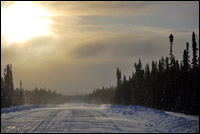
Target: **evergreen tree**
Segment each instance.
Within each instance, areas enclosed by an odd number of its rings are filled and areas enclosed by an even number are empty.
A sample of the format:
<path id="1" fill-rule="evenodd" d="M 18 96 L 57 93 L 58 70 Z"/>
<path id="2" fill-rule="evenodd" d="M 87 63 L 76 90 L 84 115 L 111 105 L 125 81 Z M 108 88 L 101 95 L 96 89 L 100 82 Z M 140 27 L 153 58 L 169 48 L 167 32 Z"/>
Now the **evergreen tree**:
<path id="1" fill-rule="evenodd" d="M 188 72 L 190 70 L 190 66 L 189 53 L 189 44 L 187 41 L 186 46 L 186 50 L 184 50 L 183 59 L 183 69 L 184 73 Z"/>
<path id="2" fill-rule="evenodd" d="M 172 68 L 173 66 L 175 61 L 173 53 L 172 47 L 174 44 L 173 45 L 174 38 L 172 34 L 171 33 L 169 37 L 170 41 L 170 56 L 171 64 L 170 64 Z"/>
<path id="3" fill-rule="evenodd" d="M 136 70 L 135 74 L 135 78 L 136 82 L 135 89 L 137 93 L 136 102 L 134 103 L 142 105 L 144 104 L 144 70 L 142 68 L 142 64 L 140 59 L 139 58 L 139 62 L 137 65 L 135 62 L 135 70 Z"/>
<path id="4" fill-rule="evenodd" d="M 198 69 L 197 56 L 197 44 L 195 34 L 193 31 L 192 38 L 192 48 L 193 52 L 192 67 L 192 94 L 191 103 L 190 112 L 193 114 L 199 113 L 198 103 L 197 100 L 199 91 L 198 93 L 198 90 L 200 89 L 197 89 L 199 84 L 196 83 L 200 83 L 196 81 L 199 79 L 199 74 L 196 73 L 200 72 L 196 69 Z"/>
<path id="5" fill-rule="evenodd" d="M 1 108 L 4 108 L 5 106 L 5 95 L 4 82 L 2 75 L 1 78 Z"/>
<path id="6" fill-rule="evenodd" d="M 192 46 L 193 54 L 192 65 L 193 69 L 196 69 L 197 65 L 197 61 L 198 63 L 197 58 L 197 52 L 198 48 L 197 50 L 197 44 L 195 34 L 193 31 L 192 38 Z"/>
<path id="7" fill-rule="evenodd" d="M 131 81 L 130 81 L 131 95 L 131 100 L 130 104 L 135 105 L 135 103 L 137 99 L 138 95 L 137 97 L 136 84 L 136 79 L 135 74 L 133 71 Z"/>
<path id="8" fill-rule="evenodd" d="M 186 49 L 184 51 L 183 55 L 183 59 L 182 63 L 183 63 L 181 66 L 181 81 L 180 85 L 182 90 L 180 92 L 180 96 L 181 102 L 180 111 L 189 111 L 188 109 L 190 106 L 190 99 L 192 95 L 191 94 L 190 87 L 191 83 L 190 74 L 191 69 L 189 55 L 189 44 L 187 41 L 186 45 Z"/>
<path id="9" fill-rule="evenodd" d="M 172 34 L 169 36 L 170 42 L 170 61 L 171 59 L 170 68 L 170 81 L 171 79 L 170 83 L 170 87 L 169 91 L 171 95 L 170 96 L 168 99 L 169 99 L 169 106 L 170 110 L 173 110 L 175 105 L 175 92 L 176 94 L 175 79 L 176 79 L 175 76 L 175 69 L 176 71 L 175 62 L 175 58 L 172 52 L 172 49 L 174 38 Z"/>
<path id="10" fill-rule="evenodd" d="M 145 98 L 144 96 L 145 100 L 144 104 L 145 103 L 144 105 L 147 106 L 149 106 L 150 97 L 150 93 L 149 88 L 151 86 L 150 83 L 151 85 L 150 81 L 151 77 L 150 76 L 150 70 L 148 62 L 147 65 L 145 67 L 144 77 L 145 81 L 145 85 L 144 89 L 145 87 L 144 92 Z"/>
<path id="11" fill-rule="evenodd" d="M 150 87 L 151 93 L 150 91 L 151 98 L 151 102 L 150 106 L 154 108 L 158 108 L 155 106 L 158 106 L 159 100 L 160 102 L 158 92 L 159 89 L 158 88 L 158 82 L 157 84 L 158 78 L 158 71 L 157 62 L 153 61 L 152 60 L 152 64 L 151 77 L 151 89 Z"/>
<path id="12" fill-rule="evenodd" d="M 1 92 L 3 89 L 3 77 L 1 75 Z"/>
<path id="13" fill-rule="evenodd" d="M 122 103 L 121 102 L 121 70 L 120 72 L 119 68 L 117 68 L 117 74 L 116 72 L 117 81 L 117 85 L 115 97 L 115 102 L 118 104 Z"/>
<path id="14" fill-rule="evenodd" d="M 164 98 L 163 93 L 165 85 L 166 78 L 165 75 L 165 61 L 163 56 L 159 61 L 158 66 L 158 70 L 157 83 L 158 93 L 159 97 L 157 98 L 158 100 L 158 106 L 156 107 L 161 108 L 163 107 Z"/>
<path id="15" fill-rule="evenodd" d="M 128 103 L 126 99 L 128 98 L 126 98 L 127 96 L 127 92 L 128 94 L 127 90 L 128 86 L 127 88 L 127 82 L 125 74 L 124 77 L 122 84 L 121 95 L 121 104 L 127 104 Z"/>
<path id="16" fill-rule="evenodd" d="M 22 81 L 20 81 L 20 86 L 19 90 L 17 94 L 16 105 L 23 105 L 25 100 L 24 99 L 24 93 L 22 83 Z"/>
<path id="17" fill-rule="evenodd" d="M 12 65 L 7 65 L 5 70 L 4 71 L 4 85 L 5 95 L 4 93 L 5 98 L 5 102 L 3 102 L 5 105 L 5 107 L 10 107 L 12 104 L 14 93 L 13 77 L 12 74 Z"/>

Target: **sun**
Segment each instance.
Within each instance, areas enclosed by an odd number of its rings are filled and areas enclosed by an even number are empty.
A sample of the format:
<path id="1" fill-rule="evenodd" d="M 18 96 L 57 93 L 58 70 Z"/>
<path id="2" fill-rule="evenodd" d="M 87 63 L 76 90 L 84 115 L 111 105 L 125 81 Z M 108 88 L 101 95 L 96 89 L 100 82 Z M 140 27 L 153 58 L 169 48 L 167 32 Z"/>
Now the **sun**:
<path id="1" fill-rule="evenodd" d="M 34 37 L 51 34 L 50 27 L 51 22 L 49 18 L 52 14 L 43 8 L 30 2 L 16 2 L 16 4 L 9 6 L 3 9 L 2 8 L 1 19 L 2 24 L 1 25 L 1 29 L 2 33 L 8 41 L 13 42 L 22 42 Z"/>

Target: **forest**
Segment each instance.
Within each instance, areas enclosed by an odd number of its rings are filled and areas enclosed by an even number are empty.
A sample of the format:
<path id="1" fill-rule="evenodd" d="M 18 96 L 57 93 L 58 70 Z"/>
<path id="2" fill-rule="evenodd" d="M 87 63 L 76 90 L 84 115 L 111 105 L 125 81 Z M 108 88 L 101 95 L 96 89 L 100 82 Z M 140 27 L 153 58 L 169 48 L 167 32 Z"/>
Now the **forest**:
<path id="1" fill-rule="evenodd" d="M 170 56 L 165 58 L 161 57 L 160 61 L 152 61 L 151 66 L 151 70 L 149 64 L 145 65 L 143 70 L 142 65 L 140 58 L 138 63 L 135 63 L 134 68 L 135 66 L 135 72 L 133 72 L 132 77 L 126 78 L 125 75 L 122 79 L 121 70 L 117 69 L 117 74 L 116 72 L 117 79 L 117 83 L 116 90 L 114 98 L 114 104 L 131 105 L 140 105 L 153 108 L 171 111 L 187 113 L 188 114 L 199 114 L 199 104 L 198 106 L 199 98 L 199 60 L 197 44 L 195 33 L 193 31 L 192 38 L 192 57 L 190 61 L 190 53 L 189 48 L 190 46 L 188 42 L 186 44 L 186 48 L 183 53 L 183 58 L 180 63 L 175 57 L 172 50 L 173 42 L 174 38 L 172 33 L 169 38 L 170 42 Z"/>
<path id="2" fill-rule="evenodd" d="M 20 81 L 20 88 L 14 88 L 12 72 L 12 64 L 7 65 L 4 71 L 3 78 L 1 75 L 1 108 L 21 105 L 40 104 L 44 105 L 51 104 L 59 104 L 74 101 L 82 101 L 88 103 L 103 104 L 107 103 L 115 105 L 138 105 L 157 109 L 183 113 L 195 115 L 199 115 L 199 48 L 198 50 L 199 44 L 196 34 L 193 31 L 192 36 L 192 40 L 191 44 L 186 42 L 182 60 L 180 61 L 176 59 L 173 53 L 174 37 L 172 34 L 169 37 L 170 50 L 168 57 L 161 57 L 159 61 L 152 61 L 151 64 L 142 65 L 142 61 L 143 60 L 139 59 L 138 63 L 134 63 L 133 73 L 128 77 L 122 75 L 121 70 L 117 67 L 116 75 L 117 81 L 115 86 L 105 87 L 95 89 L 91 94 L 68 96 L 70 95 L 63 95 L 49 89 L 42 89 L 36 88 L 32 90 L 23 89 L 22 81 Z"/>

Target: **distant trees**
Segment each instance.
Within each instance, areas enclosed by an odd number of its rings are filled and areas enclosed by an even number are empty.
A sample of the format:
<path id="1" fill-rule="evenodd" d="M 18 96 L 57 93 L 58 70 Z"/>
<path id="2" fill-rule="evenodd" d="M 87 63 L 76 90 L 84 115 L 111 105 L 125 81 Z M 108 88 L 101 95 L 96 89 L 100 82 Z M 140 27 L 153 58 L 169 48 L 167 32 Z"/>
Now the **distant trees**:
<path id="1" fill-rule="evenodd" d="M 40 88 L 39 90 L 37 87 L 32 91 L 28 90 L 23 91 L 24 95 L 24 104 L 40 104 L 44 105 L 51 104 L 58 104 L 67 102 L 67 97 L 65 95 L 59 94 L 55 91 L 51 91 L 49 88 L 48 90 Z"/>
<path id="2" fill-rule="evenodd" d="M 15 92 L 15 103 L 14 104 L 15 106 L 24 105 L 25 102 L 24 97 L 24 92 L 22 84 L 22 81 L 20 81 L 20 88 L 19 89 L 17 88 Z"/>
<path id="3" fill-rule="evenodd" d="M 4 70 L 4 77 L 1 76 L 1 108 L 5 108 L 13 106 L 25 105 L 34 104 L 44 104 L 42 105 L 51 104 L 55 104 L 64 103 L 70 100 L 69 99 L 67 96 L 60 94 L 59 94 L 54 91 L 49 90 L 51 89 L 45 90 L 47 89 L 38 89 L 37 87 L 33 90 L 24 90 L 22 85 L 22 81 L 20 81 L 20 88 L 14 89 L 13 79 L 12 70 L 12 65 L 10 64 L 9 66 L 8 64 Z"/>
<path id="4" fill-rule="evenodd" d="M 45 105 L 52 104 L 59 104 L 69 102 L 83 102 L 100 104 L 101 103 L 110 103 L 114 102 L 115 87 L 112 86 L 108 88 L 96 89 L 94 89 L 93 93 L 85 95 L 63 95 L 56 92 L 55 90 L 53 91 L 50 89 L 44 89 L 36 87 L 35 89 L 31 90 L 24 90 L 23 88 L 22 81 L 20 81 L 19 88 L 14 89 L 13 79 L 12 70 L 12 65 L 7 65 L 4 71 L 4 77 L 1 76 L 1 108 L 7 108 L 7 107 L 24 105 L 37 104 Z M 120 86 L 121 78 L 121 73 L 120 70 L 118 75 L 119 79 L 119 84 Z"/>
<path id="5" fill-rule="evenodd" d="M 85 101 L 87 103 L 102 104 L 110 104 L 114 102 L 114 97 L 116 100 L 115 96 L 116 98 L 115 93 L 115 87 L 112 86 L 107 88 L 103 87 L 101 89 L 97 88 L 99 89 L 94 89 L 93 92 L 87 95 L 85 95 L 83 101 Z"/>

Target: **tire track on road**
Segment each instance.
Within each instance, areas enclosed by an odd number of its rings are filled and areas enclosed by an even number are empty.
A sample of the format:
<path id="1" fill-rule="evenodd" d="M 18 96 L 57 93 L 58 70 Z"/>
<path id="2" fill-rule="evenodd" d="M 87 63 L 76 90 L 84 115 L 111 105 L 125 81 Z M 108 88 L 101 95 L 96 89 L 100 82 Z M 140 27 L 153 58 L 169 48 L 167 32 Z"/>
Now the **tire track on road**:
<path id="1" fill-rule="evenodd" d="M 1 120 L 1 124 L 2 123 L 6 121 L 10 121 L 9 120 L 22 117 L 27 115 L 30 114 L 43 111 L 44 110 L 37 111 L 39 110 L 35 111 L 36 110 L 32 111 L 28 110 L 28 111 L 25 112 L 27 113 L 20 113 L 20 114 L 9 117 L 8 117 L 3 120 Z"/>
<path id="2" fill-rule="evenodd" d="M 56 117 L 57 114 L 63 110 L 57 110 L 48 115 L 44 118 L 43 118 L 41 122 L 40 120 L 40 122 L 35 124 L 34 127 L 35 127 L 34 130 L 32 130 L 33 133 L 37 132 L 39 130 L 40 133 L 42 133 L 46 132 L 47 128 L 49 124 L 53 119 L 55 117 Z M 40 130 L 41 129 L 43 130 Z"/>
<path id="3" fill-rule="evenodd" d="M 114 120 L 111 120 L 109 116 L 101 111 L 96 111 L 101 115 L 103 115 L 101 116 L 105 118 L 109 121 L 105 122 L 99 122 L 99 125 L 102 126 L 102 125 L 105 126 L 109 126 L 107 128 L 111 130 L 111 132 L 118 130 L 116 131 L 121 132 L 122 130 L 118 127 L 120 126 L 115 125 L 117 124 L 112 121 Z"/>

